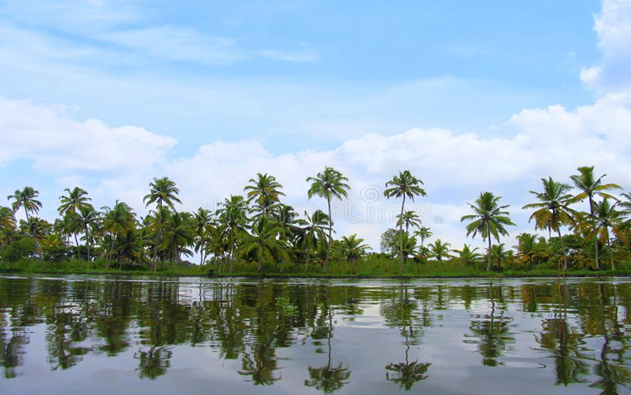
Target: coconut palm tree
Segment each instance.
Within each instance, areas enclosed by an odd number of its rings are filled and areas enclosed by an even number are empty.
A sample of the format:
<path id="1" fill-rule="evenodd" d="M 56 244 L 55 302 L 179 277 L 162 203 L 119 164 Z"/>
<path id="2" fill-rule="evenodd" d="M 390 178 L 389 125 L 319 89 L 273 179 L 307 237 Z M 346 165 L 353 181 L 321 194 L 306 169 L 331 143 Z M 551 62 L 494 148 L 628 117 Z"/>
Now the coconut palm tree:
<path id="1" fill-rule="evenodd" d="M 67 187 L 64 191 L 68 195 L 63 195 L 59 197 L 61 204 L 58 208 L 59 215 L 73 214 L 77 213 L 80 209 L 92 207 L 93 206 L 89 203 L 92 199 L 87 196 L 88 194 L 85 190 L 79 187 L 75 187 L 75 188 L 71 190 Z"/>
<path id="2" fill-rule="evenodd" d="M 544 192 L 529 191 L 536 196 L 539 202 L 525 205 L 522 209 L 535 209 L 529 220 L 530 221 L 534 219 L 536 229 L 546 229 L 552 232 L 556 232 L 560 240 L 563 257 L 563 271 L 568 268 L 565 244 L 561 234 L 561 227 L 565 225 L 571 225 L 575 223 L 574 218 L 577 214 L 575 210 L 571 209 L 570 205 L 573 201 L 573 197 L 569 193 L 573 187 L 566 184 L 556 182 L 551 177 L 542 179 Z"/>
<path id="3" fill-rule="evenodd" d="M 603 184 L 603 178 L 607 175 L 605 174 L 597 178 L 594 176 L 594 167 L 578 167 L 579 175 L 572 175 L 570 178 L 580 193 L 573 197 L 575 201 L 581 201 L 588 199 L 590 211 L 589 210 L 593 230 L 595 230 L 597 226 L 594 216 L 594 197 L 597 195 L 605 198 L 616 199 L 606 192 L 622 188 L 618 185 L 613 183 Z M 594 241 L 595 259 L 595 267 L 597 271 L 599 268 L 599 248 L 598 241 Z"/>
<path id="4" fill-rule="evenodd" d="M 252 185 L 247 185 L 244 189 L 247 193 L 248 203 L 253 202 L 255 203 L 256 207 L 262 216 L 268 216 L 273 205 L 280 201 L 280 196 L 285 196 L 285 194 L 281 191 L 282 185 L 276 181 L 276 178 L 272 175 L 257 173 L 257 178 L 250 179 L 249 182 Z"/>
<path id="5" fill-rule="evenodd" d="M 153 256 L 152 263 L 154 271 L 157 269 L 157 256 L 160 246 L 163 242 L 164 226 L 168 217 L 168 213 L 163 206 L 165 205 L 175 211 L 175 202 L 182 204 L 181 200 L 177 196 L 180 192 L 175 183 L 167 177 L 155 178 L 150 183 L 150 193 L 143 197 L 143 201 L 147 207 L 152 204 L 156 203 L 156 209 L 154 217 L 157 220 L 153 222 L 152 228 L 155 232 L 155 241 L 153 244 Z"/>
<path id="6" fill-rule="evenodd" d="M 410 227 L 414 227 L 419 228 L 421 227 L 421 220 L 417 213 L 413 210 L 409 210 L 402 214 L 397 215 L 398 222 L 395 224 L 400 227 L 403 224 L 405 227 L 405 233 L 408 233 Z"/>
<path id="7" fill-rule="evenodd" d="M 209 231 L 210 227 L 214 226 L 212 217 L 212 213 L 208 210 L 204 209 L 200 207 L 197 212 L 194 213 L 195 231 L 196 238 L 195 245 L 195 251 L 200 254 L 200 267 L 204 264 L 206 256 L 206 247 L 210 240 Z"/>
<path id="8" fill-rule="evenodd" d="M 76 217 L 80 210 L 85 209 L 94 208 L 89 202 L 91 199 L 86 191 L 79 187 L 76 187 L 71 190 L 67 188 L 63 191 L 68 194 L 59 197 L 61 204 L 58 208 L 59 216 L 66 216 L 77 225 L 72 233 L 74 235 L 75 243 L 77 250 L 77 258 L 80 259 L 80 254 L 78 238 L 78 234 L 82 232 L 84 229 L 81 225 Z"/>
<path id="9" fill-rule="evenodd" d="M 77 221 L 79 225 L 83 230 L 85 236 L 87 251 L 87 255 L 86 257 L 87 261 L 90 261 L 91 257 L 90 251 L 93 238 L 92 236 L 93 230 L 99 224 L 100 218 L 100 214 L 96 211 L 92 205 L 88 205 L 79 208 L 75 216 Z"/>
<path id="10" fill-rule="evenodd" d="M 383 194 L 387 198 L 402 198 L 401 213 L 399 218 L 403 219 L 404 215 L 406 197 L 413 201 L 416 196 L 426 196 L 426 191 L 420 186 L 424 183 L 415 177 L 407 170 L 401 172 L 386 183 L 386 189 Z M 401 244 L 400 255 L 401 263 L 399 272 L 403 274 L 403 266 L 405 262 L 403 251 L 403 221 L 400 221 L 399 225 L 399 229 L 401 233 Z"/>
<path id="11" fill-rule="evenodd" d="M 305 254 L 305 272 L 308 272 L 309 261 L 312 251 L 316 248 L 317 243 L 326 239 L 326 230 L 330 224 L 330 219 L 327 214 L 320 210 L 316 210 L 311 216 L 305 210 L 304 214 L 305 218 L 297 220 L 297 224 L 303 226 L 298 237 L 298 244 Z"/>
<path id="12" fill-rule="evenodd" d="M 174 203 L 176 202 L 182 204 L 181 200 L 177 196 L 180 192 L 175 183 L 167 177 L 163 177 L 161 178 L 154 178 L 152 182 L 149 184 L 150 188 L 150 193 L 143 197 L 143 201 L 147 207 L 155 202 L 160 209 L 165 204 L 175 211 L 175 207 Z"/>
<path id="13" fill-rule="evenodd" d="M 0 207 L 0 245 L 8 244 L 12 236 L 16 229 L 17 224 L 13 210 L 7 207 Z"/>
<path id="14" fill-rule="evenodd" d="M 345 258 L 347 262 L 351 263 L 355 261 L 365 254 L 371 247 L 364 243 L 364 239 L 360 238 L 355 234 L 353 234 L 349 236 L 343 236 L 341 240 L 341 246 L 342 254 Z"/>
<path id="15" fill-rule="evenodd" d="M 446 257 L 447 259 L 452 257 L 450 254 L 450 249 L 451 245 L 447 242 L 442 242 L 439 238 L 433 243 L 429 245 L 430 254 L 439 262 L 443 261 Z"/>
<path id="16" fill-rule="evenodd" d="M 529 266 L 529 270 L 533 270 L 533 259 L 539 251 L 537 244 L 537 236 L 533 234 L 527 233 L 522 233 L 517 236 L 518 244 L 516 248 L 519 253 L 524 259 L 528 261 Z"/>
<path id="17" fill-rule="evenodd" d="M 229 271 L 232 273 L 234 253 L 236 246 L 238 234 L 245 230 L 248 221 L 247 214 L 248 210 L 247 203 L 243 197 L 239 195 L 233 195 L 229 198 L 225 199 L 223 203 L 220 203 L 220 207 L 217 212 L 219 223 L 223 226 L 227 240 L 229 255 L 228 254 L 229 266 Z"/>
<path id="18" fill-rule="evenodd" d="M 34 213 L 37 214 L 42 207 L 42 204 L 37 198 L 40 192 L 29 186 L 25 186 L 22 190 L 16 190 L 13 195 L 6 196 L 8 200 L 13 200 L 12 207 L 14 214 L 21 208 L 23 208 L 26 216 L 26 221 L 29 222 L 30 218 L 30 213 Z"/>
<path id="19" fill-rule="evenodd" d="M 422 226 L 413 234 L 421 240 L 420 248 L 424 246 L 424 242 L 433 235 L 433 234 L 429 228 Z"/>
<path id="20" fill-rule="evenodd" d="M 335 198 L 340 200 L 344 197 L 348 197 L 348 193 L 350 186 L 346 183 L 348 180 L 341 172 L 331 167 L 326 167 L 324 171 L 317 174 L 316 177 L 309 177 L 305 180 L 312 183 L 307 193 L 310 200 L 314 195 L 326 199 L 328 208 L 329 226 L 328 232 L 327 249 L 325 264 L 325 272 L 328 272 L 332 240 L 332 229 L 333 223 L 331 209 L 331 200 Z"/>
<path id="21" fill-rule="evenodd" d="M 110 245 L 108 255 L 106 262 L 106 268 L 110 268 L 109 267 L 114 250 L 114 244 L 117 237 L 125 234 L 135 228 L 135 215 L 132 209 L 126 203 L 117 201 L 113 208 L 103 207 L 104 214 L 103 221 L 103 230 L 109 234 L 110 240 Z"/>
<path id="22" fill-rule="evenodd" d="M 181 263 L 181 255 L 184 254 L 188 256 L 192 256 L 192 251 L 186 247 L 193 244 L 195 237 L 195 225 L 194 221 L 189 213 L 171 212 L 164 226 L 164 237 L 160 248 L 169 259 L 171 263 Z"/>
<path id="23" fill-rule="evenodd" d="M 470 245 L 464 244 L 462 250 L 457 250 L 455 251 L 458 255 L 457 259 L 463 264 L 467 266 L 471 266 L 475 264 L 479 261 L 480 255 L 476 252 L 478 249 L 477 247 L 472 249 Z"/>
<path id="24" fill-rule="evenodd" d="M 494 238 L 499 242 L 500 235 L 508 236 L 508 232 L 504 226 L 516 226 L 509 218 L 509 213 L 504 210 L 510 206 L 508 205 L 499 206 L 499 201 L 502 197 L 496 197 L 490 192 L 485 192 L 480 194 L 479 198 L 472 204 L 468 203 L 475 214 L 466 215 L 461 218 L 461 222 L 466 221 L 472 221 L 467 226 L 467 236 L 471 235 L 474 237 L 479 234 L 482 238 L 488 242 L 487 263 L 487 271 L 491 271 L 491 258 L 492 238 Z"/>
<path id="25" fill-rule="evenodd" d="M 504 243 L 500 243 L 493 246 L 492 249 L 491 254 L 496 263 L 497 269 L 499 271 L 501 271 L 502 262 L 508 259 L 509 256 L 512 256 L 512 251 L 507 251 Z"/>
<path id="26" fill-rule="evenodd" d="M 242 232 L 237 255 L 244 258 L 249 257 L 255 259 L 258 264 L 259 275 L 263 275 L 264 263 L 273 263 L 280 262 L 280 272 L 283 273 L 283 263 L 289 261 L 289 256 L 286 251 L 286 244 L 278 238 L 280 230 L 277 224 L 262 216 L 252 227 L 251 234 L 246 232 Z"/>
<path id="27" fill-rule="evenodd" d="M 609 250 L 611 268 L 615 271 L 615 265 L 611 243 L 610 230 L 620 239 L 624 237 L 619 236 L 622 229 L 621 225 L 623 224 L 623 212 L 616 210 L 617 203 L 611 204 L 608 198 L 604 198 L 601 202 L 594 202 L 593 213 L 596 227 L 593 230 L 587 237 L 587 239 L 595 238 L 606 244 Z"/>
<path id="28" fill-rule="evenodd" d="M 159 206 L 154 210 L 150 211 L 150 212 L 145 219 L 146 225 L 145 230 L 148 237 L 152 239 L 150 244 L 152 251 L 152 270 L 156 271 L 158 267 L 158 259 L 160 259 L 160 266 L 163 267 L 165 257 L 161 248 L 164 238 L 164 228 L 171 215 L 171 212 L 169 208 L 164 206 Z"/>
<path id="29" fill-rule="evenodd" d="M 271 216 L 271 220 L 272 218 L 278 225 L 280 229 L 280 238 L 287 242 L 293 243 L 300 228 L 297 225 L 297 219 L 298 215 L 292 206 L 280 203 L 277 209 Z"/>

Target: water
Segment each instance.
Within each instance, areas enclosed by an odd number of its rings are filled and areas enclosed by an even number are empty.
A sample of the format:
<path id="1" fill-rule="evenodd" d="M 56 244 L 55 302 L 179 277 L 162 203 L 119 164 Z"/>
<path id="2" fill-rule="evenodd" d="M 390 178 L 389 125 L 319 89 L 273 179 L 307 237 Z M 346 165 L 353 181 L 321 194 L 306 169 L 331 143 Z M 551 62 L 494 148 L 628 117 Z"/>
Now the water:
<path id="1" fill-rule="evenodd" d="M 568 280 L 566 285 L 557 285 L 556 279 L 498 280 L 384 281 L 217 281 L 193 278 L 155 280 L 79 276 L 57 277 L 32 277 L 0 276 L 0 394 L 150 394 L 339 393 L 374 394 L 403 392 L 431 394 L 553 394 L 631 393 L 630 322 L 631 284 L 630 280 Z"/>

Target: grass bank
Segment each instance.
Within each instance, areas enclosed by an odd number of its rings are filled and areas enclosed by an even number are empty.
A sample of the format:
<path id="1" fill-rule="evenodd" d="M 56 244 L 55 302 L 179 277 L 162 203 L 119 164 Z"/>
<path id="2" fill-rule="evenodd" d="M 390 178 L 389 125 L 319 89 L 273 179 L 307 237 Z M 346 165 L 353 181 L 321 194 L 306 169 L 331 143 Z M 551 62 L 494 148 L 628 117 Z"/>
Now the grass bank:
<path id="1" fill-rule="evenodd" d="M 263 278 L 351 278 L 362 279 L 424 278 L 517 278 L 540 277 L 557 277 L 557 270 L 549 265 L 540 265 L 532 270 L 525 268 L 507 268 L 501 271 L 486 272 L 482 267 L 461 265 L 454 262 L 445 262 L 411 263 L 406 265 L 403 273 L 399 274 L 399 263 L 394 260 L 373 260 L 357 262 L 351 265 L 347 263 L 331 263 L 329 271 L 325 273 L 318 266 L 305 271 L 303 265 L 287 265 L 281 274 L 279 266 L 266 265 Z M 164 269 L 153 272 L 149 268 L 136 266 L 126 267 L 106 267 L 105 261 L 70 261 L 50 262 L 35 260 L 23 260 L 11 265 L 0 261 L 0 273 L 33 274 L 97 274 L 139 276 L 174 276 L 189 277 L 193 276 L 223 278 L 232 277 L 261 278 L 255 265 L 243 263 L 235 264 L 232 272 L 219 271 L 217 267 L 209 265 L 201 266 L 185 266 L 167 265 Z M 625 265 L 615 270 L 606 270 L 596 271 L 585 269 L 571 269 L 566 272 L 567 277 L 592 277 L 631 276 L 631 269 Z"/>

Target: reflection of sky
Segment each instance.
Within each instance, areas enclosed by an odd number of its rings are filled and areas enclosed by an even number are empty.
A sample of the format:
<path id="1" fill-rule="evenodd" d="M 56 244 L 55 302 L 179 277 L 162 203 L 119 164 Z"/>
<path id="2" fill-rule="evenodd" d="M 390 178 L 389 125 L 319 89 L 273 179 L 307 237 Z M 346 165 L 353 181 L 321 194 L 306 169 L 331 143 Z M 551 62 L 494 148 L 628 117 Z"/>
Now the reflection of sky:
<path id="1" fill-rule="evenodd" d="M 31 341 L 24 346 L 23 366 L 18 367 L 19 378 L 0 381 L 3 394 L 49 394 L 86 393 L 91 395 L 129 393 L 138 394 L 243 394 L 252 392 L 273 394 L 320 393 L 314 388 L 305 387 L 304 382 L 308 377 L 308 367 L 321 367 L 327 364 L 327 338 L 321 339 L 318 346 L 308 337 L 309 331 L 294 330 L 295 344 L 289 347 L 276 349 L 277 367 L 276 375 L 283 378 L 270 386 L 256 386 L 246 381 L 250 377 L 237 374 L 242 369 L 241 360 L 222 360 L 213 344 L 171 346 L 172 356 L 167 374 L 155 380 L 138 380 L 136 352 L 141 348 L 148 349 L 140 343 L 139 328 L 131 326 L 128 332 L 129 347 L 114 358 L 102 353 L 88 353 L 79 364 L 67 370 L 51 370 L 45 338 L 48 329 L 45 323 L 26 328 Z M 495 300 L 494 322 L 504 321 L 508 323 L 508 336 L 514 338 L 506 342 L 503 355 L 497 358 L 501 366 L 492 368 L 483 366 L 475 338 L 470 329 L 472 321 L 490 320 L 491 302 L 478 294 L 468 311 L 456 297 L 448 298 L 450 286 L 443 286 L 445 299 L 450 302 L 444 310 L 432 310 L 433 295 L 427 300 L 433 326 L 418 329 L 418 342 L 410 341 L 409 361 L 431 362 L 427 379 L 414 385 L 412 393 L 469 394 L 492 393 L 565 393 L 578 394 L 599 392 L 586 386 L 555 386 L 554 363 L 536 341 L 544 320 L 555 316 L 551 305 L 541 305 L 538 313 L 523 312 L 519 287 L 525 283 L 548 284 L 550 280 L 510 280 L 497 282 L 504 285 L 504 301 Z M 387 327 L 381 312 L 381 304 L 391 302 L 382 295 L 397 296 L 398 288 L 380 287 L 371 288 L 365 300 L 357 301 L 362 315 L 351 317 L 338 310 L 333 318 L 334 326 L 331 342 L 333 367 L 341 364 L 352 372 L 348 384 L 335 393 L 344 394 L 392 393 L 398 390 L 398 384 L 386 381 L 385 365 L 405 361 L 405 340 L 398 327 Z M 180 292 L 179 303 L 192 303 L 199 296 L 197 279 L 182 279 Z M 79 346 L 91 347 L 104 344 L 103 338 L 92 338 Z M 585 348 L 599 349 L 601 343 L 586 336 Z M 422 281 L 409 284 L 409 295 L 413 294 L 418 285 L 430 286 Z M 577 326 L 572 309 L 568 309 L 570 325 Z M 202 289 L 214 282 L 203 280 Z M 629 286 L 629 280 L 620 280 L 620 285 Z M 572 280 L 576 284 L 586 280 Z M 48 277 L 45 281 L 58 281 Z M 70 299 L 66 306 L 71 310 Z M 360 282 L 354 285 L 367 286 Z"/>

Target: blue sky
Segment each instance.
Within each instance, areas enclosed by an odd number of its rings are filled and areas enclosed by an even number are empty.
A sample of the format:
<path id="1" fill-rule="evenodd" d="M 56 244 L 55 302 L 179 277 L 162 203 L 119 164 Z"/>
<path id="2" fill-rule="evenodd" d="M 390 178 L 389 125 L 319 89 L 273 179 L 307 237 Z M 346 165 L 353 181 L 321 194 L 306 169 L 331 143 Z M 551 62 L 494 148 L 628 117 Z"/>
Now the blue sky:
<path id="1" fill-rule="evenodd" d="M 244 1 L 0 0 L 0 142 L 0 190 L 6 194 L 26 183 L 38 187 L 45 202 L 53 202 L 63 189 L 80 183 L 105 205 L 120 197 L 142 212 L 139 199 L 152 176 L 166 174 L 177 180 L 193 207 L 238 190 L 257 171 L 271 171 L 293 192 L 287 196 L 294 205 L 306 203 L 304 174 L 333 163 L 354 177 L 357 201 L 366 185 L 380 185 L 398 169 L 409 168 L 426 180 L 430 196 L 427 202 L 444 222 L 435 224 L 438 234 L 456 244 L 464 240 L 462 228 L 456 220 L 481 189 L 494 189 L 514 205 L 522 204 L 542 176 L 568 177 L 578 164 L 596 164 L 620 183 L 628 182 L 629 155 L 624 138 L 629 106 L 631 52 L 624 43 L 631 37 L 631 6 L 629 0 L 510 1 Z M 339 233 L 363 232 L 373 245 L 386 223 L 368 223 L 340 225 Z M 525 213 L 519 213 L 520 230 L 528 227 Z M 547 144 L 549 149 L 539 153 L 536 144 Z M 52 217 L 55 207 L 47 207 L 44 214 Z M 477 156 L 462 149 L 479 150 Z"/>

